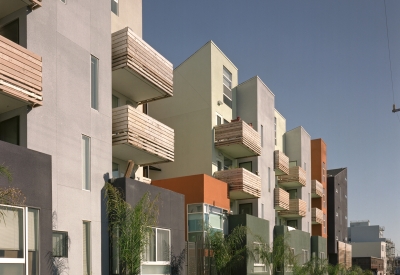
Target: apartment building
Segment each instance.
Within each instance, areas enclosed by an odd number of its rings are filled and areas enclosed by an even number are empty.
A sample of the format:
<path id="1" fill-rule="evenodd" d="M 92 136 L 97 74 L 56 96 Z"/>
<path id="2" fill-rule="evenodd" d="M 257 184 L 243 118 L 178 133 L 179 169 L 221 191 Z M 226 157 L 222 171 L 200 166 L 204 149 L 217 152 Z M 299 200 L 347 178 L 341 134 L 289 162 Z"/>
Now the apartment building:
<path id="1" fill-rule="evenodd" d="M 313 139 L 311 142 L 311 157 L 312 199 L 312 236 L 311 240 L 313 249 L 312 252 L 316 257 L 325 258 L 327 257 L 327 151 L 325 142 L 321 139 Z"/>
<path id="2" fill-rule="evenodd" d="M 353 249 L 353 257 L 375 257 L 383 260 L 383 267 L 382 274 L 387 274 L 388 265 L 388 261 L 390 257 L 394 257 L 393 249 L 387 249 L 387 243 L 389 240 L 389 245 L 391 244 L 390 240 L 384 237 L 384 233 L 385 227 L 378 225 L 371 225 L 369 220 L 363 220 L 361 221 L 351 221 L 348 230 L 348 238 L 352 245 Z"/>
<path id="3" fill-rule="evenodd" d="M 126 160 L 135 161 L 135 176 L 140 175 L 139 180 L 150 181 L 142 177 L 143 166 L 155 163 L 174 161 L 174 130 L 146 115 L 146 102 L 172 96 L 172 64 L 142 39 L 142 0 L 99 1 L 49 0 L 29 0 L 23 1 L 7 0 L 0 3 L 0 140 L 46 154 L 51 156 L 51 186 L 42 195 L 51 190 L 51 214 L 53 224 L 43 225 L 42 218 L 48 220 L 48 214 L 41 215 L 39 232 L 47 232 L 52 227 L 54 244 L 62 245 L 58 252 L 52 247 L 60 267 L 72 274 L 108 274 L 110 270 L 109 257 L 107 219 L 102 211 L 102 189 L 106 179 L 119 176 L 126 170 Z M 52 268 L 48 259 L 50 251 L 39 252 L 40 257 L 39 274 L 50 274 Z M 30 196 L 38 195 L 26 190 L 27 201 L 36 200 Z M 43 241 L 52 237 L 48 233 Z M 3 142 L 0 147 L 8 147 Z M 12 158 L 4 162 L 13 162 Z"/>
<path id="4" fill-rule="evenodd" d="M 341 264 L 348 268 L 352 266 L 352 245 L 348 243 L 347 234 L 348 215 L 347 200 L 347 168 L 340 168 L 336 169 L 331 169 L 327 171 L 327 175 L 328 179 L 327 184 L 327 201 L 328 205 L 327 210 L 328 224 L 327 222 L 328 232 L 328 245 L 329 263 L 334 265 Z"/>

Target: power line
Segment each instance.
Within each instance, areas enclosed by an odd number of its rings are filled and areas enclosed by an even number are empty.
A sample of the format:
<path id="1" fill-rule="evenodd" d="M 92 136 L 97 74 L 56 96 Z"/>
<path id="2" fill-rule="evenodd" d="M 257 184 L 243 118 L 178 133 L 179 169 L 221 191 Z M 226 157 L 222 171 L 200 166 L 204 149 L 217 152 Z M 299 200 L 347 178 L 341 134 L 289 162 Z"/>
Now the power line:
<path id="1" fill-rule="evenodd" d="M 395 107 L 395 98 L 394 87 L 393 78 L 392 65 L 391 58 L 390 43 L 388 29 L 387 9 L 386 6 L 386 0 L 384 0 L 385 19 L 386 25 L 387 43 L 389 59 L 390 69 L 390 74 L 391 84 L 393 99 L 393 112 L 396 113 L 397 117 L 400 123 L 400 118 L 398 114 L 397 115 L 397 111 L 399 111 L 399 109 L 396 110 Z"/>

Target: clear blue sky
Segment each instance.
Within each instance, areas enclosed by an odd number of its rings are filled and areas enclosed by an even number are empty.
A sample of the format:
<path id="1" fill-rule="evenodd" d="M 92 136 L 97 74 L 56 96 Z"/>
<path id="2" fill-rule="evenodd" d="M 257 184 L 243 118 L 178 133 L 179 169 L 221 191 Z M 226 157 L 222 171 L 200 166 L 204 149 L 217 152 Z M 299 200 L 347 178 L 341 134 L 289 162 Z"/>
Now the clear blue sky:
<path id="1" fill-rule="evenodd" d="M 394 240 L 400 253 L 400 122 L 397 116 L 391 112 L 393 101 L 387 43 L 385 16 L 383 0 L 301 1 L 233 0 L 143 0 L 143 36 L 146 41 L 173 63 L 175 68 L 208 41 L 212 39 L 239 69 L 239 83 L 255 75 L 259 76 L 275 95 L 276 108 L 286 117 L 288 130 L 301 125 L 308 131 L 312 138 L 323 138 L 327 144 L 328 169 L 348 167 L 349 220 L 369 219 L 372 224 L 378 224 L 386 227 L 385 236 Z M 400 0 L 386 0 L 393 76 L 395 101 L 400 106 Z"/>

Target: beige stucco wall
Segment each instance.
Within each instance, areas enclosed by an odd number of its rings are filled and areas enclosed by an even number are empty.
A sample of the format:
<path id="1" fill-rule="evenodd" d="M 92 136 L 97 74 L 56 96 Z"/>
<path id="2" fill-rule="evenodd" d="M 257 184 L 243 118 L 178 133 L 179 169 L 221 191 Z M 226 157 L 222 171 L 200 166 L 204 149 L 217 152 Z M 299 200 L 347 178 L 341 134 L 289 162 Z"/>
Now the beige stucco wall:
<path id="1" fill-rule="evenodd" d="M 130 27 L 138 36 L 142 37 L 142 0 L 119 0 L 119 15 L 115 15 L 112 11 L 111 13 L 111 33 L 122 29 L 126 27 Z M 111 3 L 110 6 L 111 9 Z"/>
<path id="2" fill-rule="evenodd" d="M 286 131 L 286 120 L 275 108 L 276 128 L 276 133 L 277 143 L 275 146 L 275 150 L 279 150 L 283 152 L 285 152 L 285 149 L 283 136 Z"/>

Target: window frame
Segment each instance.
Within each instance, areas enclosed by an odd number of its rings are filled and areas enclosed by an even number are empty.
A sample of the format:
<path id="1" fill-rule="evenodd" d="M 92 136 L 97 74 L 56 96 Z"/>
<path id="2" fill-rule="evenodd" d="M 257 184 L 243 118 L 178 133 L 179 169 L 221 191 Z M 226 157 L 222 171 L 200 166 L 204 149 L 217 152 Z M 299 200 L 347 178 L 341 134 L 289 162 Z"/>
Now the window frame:
<path id="1" fill-rule="evenodd" d="M 143 258 L 141 265 L 170 265 L 171 260 L 171 256 L 169 252 L 168 255 L 169 260 L 167 261 L 159 261 L 157 260 L 158 256 L 157 237 L 157 231 L 159 230 L 168 231 L 169 250 L 171 247 L 171 229 L 158 227 L 150 227 L 155 230 L 154 231 L 155 242 L 154 242 L 156 247 L 155 251 L 155 255 L 156 261 L 148 261 Z M 150 242 L 148 242 L 148 245 L 150 245 Z"/>
<path id="2" fill-rule="evenodd" d="M 86 220 L 83 220 L 82 223 L 83 227 L 87 226 L 86 230 L 86 253 L 88 258 L 86 259 L 87 263 L 87 267 L 89 272 L 88 274 L 92 274 L 92 264 L 91 241 L 91 222 Z M 87 271 L 83 270 L 83 274 L 86 275 L 88 275 L 84 273 Z M 82 256 L 85 257 L 85 256 L 82 250 Z M 82 238 L 82 245 L 84 245 L 83 240 Z M 82 268 L 84 267 L 82 264 Z M 83 261 L 83 258 L 82 259 Z"/>
<path id="3" fill-rule="evenodd" d="M 119 0 L 111 0 L 111 11 L 113 13 L 117 16 L 119 16 Z M 113 11 L 113 6 L 112 4 L 115 3 L 116 3 L 116 12 Z"/>
<path id="4" fill-rule="evenodd" d="M 90 96 L 91 104 L 91 108 L 98 111 L 99 109 L 99 58 L 92 54 L 90 56 L 90 92 L 91 98 Z M 96 67 L 96 74 L 94 78 L 93 74 L 93 70 L 92 67 L 93 60 L 97 60 Z M 93 85 L 95 85 L 95 88 L 93 88 Z"/>
<path id="5" fill-rule="evenodd" d="M 69 243 L 68 232 L 66 231 L 62 231 L 54 230 L 53 229 L 52 234 L 59 234 L 63 235 L 63 251 L 61 254 L 63 255 L 55 255 L 54 252 L 54 241 L 52 244 L 53 253 L 52 256 L 55 257 L 64 258 L 68 258 L 68 249 Z"/>
<path id="6" fill-rule="evenodd" d="M 261 271 L 254 271 L 254 273 L 262 272 L 266 272 L 266 265 L 262 263 L 260 258 L 258 254 L 259 259 L 258 259 L 257 263 L 256 261 L 256 253 L 254 253 L 254 266 L 257 267 L 261 267 L 264 269 Z M 256 246 L 261 247 L 259 246 L 264 246 L 265 248 L 266 244 L 257 242 L 253 242 L 253 247 L 254 251 L 258 251 L 256 250 Z"/>
<path id="7" fill-rule="evenodd" d="M 82 145 L 81 143 L 82 149 L 82 160 L 81 158 L 82 164 L 82 190 L 89 191 L 91 191 L 91 137 L 83 134 L 81 135 L 81 139 Z M 85 139 L 83 138 L 87 138 L 88 142 L 88 154 L 86 157 L 86 147 L 84 148 L 85 144 L 86 146 Z M 87 161 L 88 171 L 86 171 L 86 162 L 84 161 Z"/>

